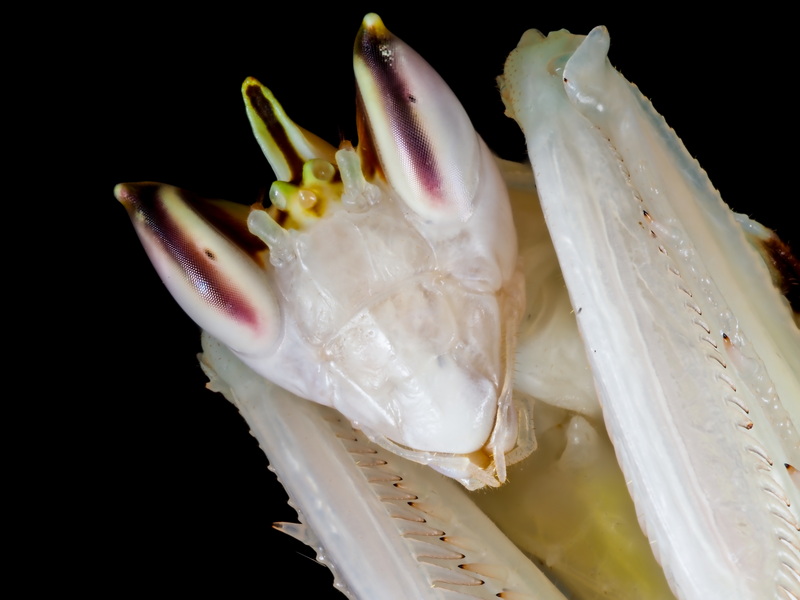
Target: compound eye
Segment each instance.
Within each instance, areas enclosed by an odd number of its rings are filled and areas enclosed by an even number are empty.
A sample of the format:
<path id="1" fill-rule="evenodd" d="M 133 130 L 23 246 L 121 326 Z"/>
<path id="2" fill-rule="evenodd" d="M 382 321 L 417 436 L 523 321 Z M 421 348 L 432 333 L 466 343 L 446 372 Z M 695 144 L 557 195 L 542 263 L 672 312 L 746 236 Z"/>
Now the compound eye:
<path id="1" fill-rule="evenodd" d="M 259 356 L 269 354 L 276 344 L 281 330 L 278 300 L 268 278 L 265 245 L 246 230 L 246 220 L 250 208 L 228 202 L 207 200 L 175 187 L 157 183 L 119 184 L 115 189 L 115 196 L 126 207 L 135 229 L 151 261 L 168 289 L 188 315 L 201 327 L 240 355 Z"/>
<path id="2" fill-rule="evenodd" d="M 408 207 L 427 221 L 466 221 L 472 213 L 481 167 L 480 141 L 465 111 L 453 93 L 431 66 L 411 48 L 387 30 L 378 16 L 370 13 L 364 20 L 355 43 L 354 64 L 358 90 L 359 130 L 359 150 L 367 164 L 373 156 L 389 183 Z"/>

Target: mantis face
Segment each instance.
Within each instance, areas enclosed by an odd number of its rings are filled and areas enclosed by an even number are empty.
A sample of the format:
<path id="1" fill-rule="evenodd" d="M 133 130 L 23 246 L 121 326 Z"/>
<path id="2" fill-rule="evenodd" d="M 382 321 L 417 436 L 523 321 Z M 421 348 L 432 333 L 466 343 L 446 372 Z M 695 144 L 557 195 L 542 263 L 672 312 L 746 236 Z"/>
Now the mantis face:
<path id="1" fill-rule="evenodd" d="M 665 231 L 663 229 L 659 229 L 659 227 L 664 228 L 669 220 L 667 217 L 664 217 L 663 212 L 661 215 L 657 215 L 655 218 L 654 232 L 658 233 L 662 233 Z M 598 375 L 596 372 L 595 376 L 599 381 L 603 381 L 603 373 L 608 373 L 612 378 L 617 367 L 611 367 L 607 365 L 606 367 L 601 367 L 601 373 Z M 570 48 L 568 52 L 561 55 L 565 56 L 564 65 L 557 65 L 555 69 L 550 73 L 557 72 L 557 67 L 566 65 L 568 60 L 571 55 L 575 50 L 575 48 Z M 517 103 L 517 100 L 511 100 L 511 103 L 513 110 L 516 114 L 516 116 L 522 120 L 519 115 L 524 111 L 520 111 L 520 107 Z M 737 342 L 738 345 L 734 344 L 730 350 L 731 356 L 738 357 L 739 348 L 741 347 L 741 342 Z M 568 410 L 572 410 L 574 412 L 581 413 L 581 411 L 586 412 L 585 410 L 578 408 L 573 407 Z M 562 225 L 557 230 L 562 232 L 567 231 L 568 228 Z M 583 306 L 579 306 L 581 307 L 576 308 L 576 313 L 580 308 L 580 313 L 583 314 Z M 537 160 L 536 165 L 542 164 L 543 160 L 541 158 Z M 679 443 L 673 441 L 673 447 L 679 447 Z M 640 320 L 636 327 L 639 328 L 643 326 Z M 680 236 L 671 236 L 675 239 L 681 240 Z M 749 360 L 746 356 L 747 360 L 743 360 L 739 361 L 745 364 Z M 567 140 L 572 139 L 571 136 L 563 136 Z M 570 98 L 569 94 L 570 92 L 568 89 L 566 98 L 569 99 Z M 537 126 L 536 124 L 528 126 L 535 129 Z M 725 348 L 724 343 L 722 344 L 717 344 L 721 347 Z M 652 215 L 653 211 L 648 211 L 648 214 Z M 571 292 L 573 287 L 570 283 L 570 290 Z M 789 482 L 789 488 L 791 491 L 791 482 Z M 726 347 L 725 352 L 730 352 Z M 685 589 L 685 585 L 679 589 Z M 522 127 L 527 127 L 524 123 Z M 667 237 L 673 233 L 669 231 L 669 235 Z M 727 329 L 721 333 L 726 333 Z M 576 64 L 580 64 L 579 60 Z M 529 139 L 529 141 L 529 147 L 531 144 Z M 537 172 L 537 176 L 541 173 Z M 682 272 L 684 273 L 687 271 L 683 270 Z M 657 251 L 662 254 L 660 250 Z M 578 87 L 579 91 L 582 90 Z M 567 235 L 565 234 L 558 234 L 561 235 Z M 608 126 L 606 124 L 602 126 Z M 639 264 L 638 262 L 633 264 Z M 591 94 L 588 96 L 591 97 Z M 671 221 L 668 223 L 671 224 Z M 723 340 L 726 338 L 722 338 Z M 790 440 L 793 438 L 789 438 Z M 662 459 L 664 458 L 662 455 Z M 551 229 L 552 232 L 552 226 Z M 624 428 L 623 431 L 624 434 Z"/>

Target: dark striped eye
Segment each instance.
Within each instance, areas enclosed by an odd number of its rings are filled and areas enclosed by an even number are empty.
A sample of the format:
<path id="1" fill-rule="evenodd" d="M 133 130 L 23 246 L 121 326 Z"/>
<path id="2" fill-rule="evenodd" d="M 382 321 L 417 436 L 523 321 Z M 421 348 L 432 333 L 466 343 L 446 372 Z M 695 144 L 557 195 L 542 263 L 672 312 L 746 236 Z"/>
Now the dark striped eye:
<path id="1" fill-rule="evenodd" d="M 354 64 L 358 88 L 359 132 L 359 149 L 366 164 L 375 159 L 390 184 L 409 208 L 428 221 L 465 220 L 473 213 L 475 195 L 480 174 L 480 141 L 459 101 L 437 73 L 412 49 L 388 31 L 377 15 L 369 15 L 364 21 L 355 43 Z"/>
<path id="2" fill-rule="evenodd" d="M 267 353 L 272 349 L 280 331 L 280 309 L 264 268 L 265 245 L 245 229 L 249 208 L 228 202 L 207 200 L 175 187 L 154 183 L 120 184 L 114 191 L 118 199 L 127 209 L 139 237 L 151 261 L 169 290 L 181 306 L 197 324 L 236 351 L 245 354 Z"/>

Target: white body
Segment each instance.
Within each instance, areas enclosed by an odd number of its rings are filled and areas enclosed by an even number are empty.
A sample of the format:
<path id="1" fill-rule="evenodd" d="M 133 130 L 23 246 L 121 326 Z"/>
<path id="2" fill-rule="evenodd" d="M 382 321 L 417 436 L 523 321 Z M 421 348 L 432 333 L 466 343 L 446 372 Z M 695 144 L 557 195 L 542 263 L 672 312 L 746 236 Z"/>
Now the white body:
<path id="1" fill-rule="evenodd" d="M 770 291 L 754 303 L 735 283 L 743 270 L 758 281 L 757 290 L 771 290 L 764 267 L 746 244 L 739 226 L 716 197 L 702 172 L 642 98 L 607 66 L 602 32 L 595 32 L 574 62 L 566 62 L 581 40 L 564 34 L 554 57 L 513 59 L 505 75 L 505 101 L 525 131 L 547 217 L 603 405 L 603 412 L 637 504 L 637 510 L 675 593 L 682 598 L 798 598 L 797 483 L 781 463 L 797 464 L 796 399 L 800 341 L 787 309 Z M 492 597 L 511 590 L 523 597 L 558 597 L 558 593 L 480 520 L 461 499 L 461 491 L 389 455 L 390 475 L 362 457 L 377 450 L 335 451 L 336 444 L 347 446 L 338 425 L 326 431 L 324 408 L 288 404 L 285 427 L 265 418 L 269 401 L 285 404 L 285 395 L 261 383 L 209 340 L 204 362 L 220 388 L 240 407 L 314 533 L 297 533 L 322 551 L 350 596 L 364 598 L 446 598 L 452 587 L 471 597 Z M 547 396 L 573 416 L 566 421 L 546 410 L 536 435 L 568 421 L 570 434 L 559 462 L 562 470 L 592 463 L 597 440 L 593 422 L 600 410 L 591 402 L 588 370 L 568 304 L 557 290 L 552 312 L 554 338 L 541 338 L 531 329 L 517 355 L 522 371 L 556 351 L 572 365 L 558 384 L 538 380 L 534 368 L 517 378 L 518 384 L 539 398 Z M 441 521 L 431 531 L 417 531 L 409 507 L 417 504 Z M 364 525 L 368 543 L 351 544 L 350 527 Z M 526 248 L 527 238 L 521 234 L 523 262 L 547 254 Z M 528 300 L 549 294 L 529 279 Z M 522 221 L 516 214 L 519 232 L 541 229 L 540 223 Z M 571 64 L 568 86 L 560 85 L 562 67 Z M 322 457 L 328 461 L 313 478 L 308 472 Z M 556 290 L 560 276 L 543 260 Z M 325 475 L 326 513 L 318 499 Z M 599 101 L 604 108 L 598 120 L 590 113 Z M 543 93 L 531 96 L 528 86 L 542 85 Z M 386 583 L 388 571 L 402 581 Z M 319 432 L 310 443 L 308 426 Z M 352 509 L 354 484 L 359 508 Z"/>
<path id="2" fill-rule="evenodd" d="M 602 404 L 604 418 L 638 510 L 640 521 L 676 592 L 682 597 L 764 598 L 798 594 L 800 566 L 800 490 L 786 466 L 800 462 L 800 379 L 800 334 L 786 305 L 771 287 L 769 276 L 735 219 L 698 166 L 650 104 L 607 63 L 608 33 L 599 27 L 584 39 L 558 31 L 545 40 L 536 32 L 528 32 L 507 62 L 502 91 L 508 107 L 524 130 L 545 215 L 570 294 Z M 620 378 L 618 365 L 625 364 L 625 376 Z"/>

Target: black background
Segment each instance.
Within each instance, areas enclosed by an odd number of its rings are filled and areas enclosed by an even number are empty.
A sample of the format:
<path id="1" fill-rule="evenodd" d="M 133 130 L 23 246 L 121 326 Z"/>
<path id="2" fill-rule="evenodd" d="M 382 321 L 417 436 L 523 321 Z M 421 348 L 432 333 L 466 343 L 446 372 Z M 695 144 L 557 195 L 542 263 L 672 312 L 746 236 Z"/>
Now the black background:
<path id="1" fill-rule="evenodd" d="M 57 137 L 58 161 L 72 166 L 71 178 L 57 191 L 61 201 L 79 197 L 80 207 L 67 211 L 68 224 L 78 226 L 79 238 L 69 250 L 75 270 L 58 291 L 70 313 L 52 325 L 64 343 L 57 350 L 61 389 L 79 390 L 81 401 L 51 395 L 48 419 L 65 439 L 47 462 L 58 479 L 52 494 L 69 502 L 53 510 L 54 520 L 65 527 L 54 538 L 54 556 L 81 539 L 90 547 L 66 586 L 88 589 L 105 586 L 92 574 L 101 568 L 119 588 L 191 593 L 221 585 L 231 599 L 256 590 L 260 597 L 286 597 L 277 589 L 287 583 L 296 598 L 336 598 L 328 571 L 304 556 L 314 555 L 302 545 L 271 529 L 271 522 L 295 518 L 264 457 L 234 408 L 218 395 L 207 392 L 195 355 L 199 350 L 199 332 L 162 288 L 111 189 L 120 181 L 161 180 L 205 195 L 251 203 L 271 184 L 272 174 L 251 134 L 239 92 L 242 80 L 251 74 L 270 87 L 297 123 L 336 144 L 340 138 L 355 139 L 352 44 L 363 13 L 376 9 L 389 29 L 421 53 L 453 88 L 490 147 L 505 158 L 524 158 L 523 136 L 504 114 L 494 81 L 525 28 L 566 29 L 584 34 L 600 23 L 611 30 L 611 62 L 649 97 L 704 167 L 728 203 L 778 229 L 785 237 L 797 236 L 797 222 L 786 211 L 795 202 L 793 153 L 779 147 L 795 135 L 794 104 L 784 89 L 783 66 L 792 61 L 788 38 L 764 33 L 782 24 L 780 14 L 735 14 L 704 21 L 689 13 L 659 15 L 658 23 L 637 13 L 577 15 L 575 6 L 552 9 L 458 11 L 443 19 L 405 2 L 402 8 L 352 2 L 349 8 L 312 9 L 300 2 L 269 11 L 269 5 L 173 12 L 140 7 L 64 31 L 64 57 L 54 48 L 53 61 L 67 60 L 68 79 L 56 91 L 71 107 L 45 110 L 44 121 L 56 118 L 65 125 Z"/>

